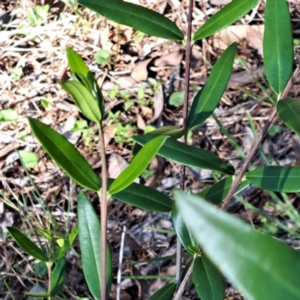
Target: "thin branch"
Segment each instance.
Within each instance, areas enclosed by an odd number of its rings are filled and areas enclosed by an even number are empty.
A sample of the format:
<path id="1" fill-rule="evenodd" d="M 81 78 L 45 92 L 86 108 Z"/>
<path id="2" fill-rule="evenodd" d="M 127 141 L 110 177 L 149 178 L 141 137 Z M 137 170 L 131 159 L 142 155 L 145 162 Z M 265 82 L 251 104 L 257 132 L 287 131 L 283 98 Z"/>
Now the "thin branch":
<path id="1" fill-rule="evenodd" d="M 106 157 L 104 137 L 102 127 L 99 123 L 99 127 L 100 143 L 101 147 L 100 152 L 101 152 L 102 172 L 102 192 L 100 198 L 101 218 L 100 216 L 101 222 L 101 245 L 100 249 L 101 263 L 101 300 L 106 300 L 106 246 L 107 224 L 107 204 L 108 206 L 107 199 L 107 192 L 108 188 L 107 183 L 107 170 Z"/>
<path id="2" fill-rule="evenodd" d="M 173 300 L 180 300 L 182 299 L 182 295 L 191 277 L 195 260 L 195 258 L 194 256 L 192 263 L 189 268 L 188 273 L 187 271 L 186 275 L 181 283 L 180 287 L 179 287 Z"/>
<path id="3" fill-rule="evenodd" d="M 188 24 L 187 31 L 187 40 L 185 50 L 185 69 L 184 92 L 184 96 L 183 119 L 183 127 L 186 131 L 187 127 L 188 112 L 189 102 L 189 90 L 190 74 L 191 54 L 192 42 L 191 44 L 192 22 L 193 0 L 189 0 L 189 7 L 187 20 Z M 182 264 L 181 259 L 182 253 L 182 249 L 181 244 L 179 239 L 177 237 L 177 245 L 176 268 L 176 283 L 179 284 L 180 280 Z M 183 190 L 185 189 L 185 166 L 181 165 L 180 172 L 180 189 Z M 187 131 L 184 137 L 184 143 L 188 142 L 187 141 Z"/>
<path id="4" fill-rule="evenodd" d="M 276 107 L 274 107 L 274 108 L 268 121 L 267 121 L 258 138 L 255 142 L 250 151 L 243 165 L 242 166 L 240 171 L 232 185 L 227 195 L 222 204 L 221 209 L 225 210 L 230 202 L 233 196 L 241 182 L 247 170 L 250 163 L 257 151 L 257 150 L 265 136 L 276 115 Z M 280 97 L 280 99 L 283 99 L 287 97 L 288 93 L 292 86 L 296 78 L 299 76 L 300 70 L 299 66 L 298 65 L 294 72 L 287 85 Z"/>
<path id="5" fill-rule="evenodd" d="M 116 300 L 120 300 L 121 288 L 121 283 L 122 265 L 123 257 L 124 245 L 126 229 L 126 226 L 123 226 L 123 231 L 122 231 L 120 247 L 119 258 L 119 263 L 117 277 L 117 293 Z"/>

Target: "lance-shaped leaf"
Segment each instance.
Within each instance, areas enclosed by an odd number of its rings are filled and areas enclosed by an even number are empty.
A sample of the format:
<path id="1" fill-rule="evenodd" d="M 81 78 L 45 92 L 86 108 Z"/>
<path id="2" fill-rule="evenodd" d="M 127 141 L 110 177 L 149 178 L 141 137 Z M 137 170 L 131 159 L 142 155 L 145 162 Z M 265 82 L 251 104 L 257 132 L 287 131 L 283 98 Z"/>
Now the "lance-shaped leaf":
<path id="1" fill-rule="evenodd" d="M 104 114 L 104 99 L 101 91 L 96 80 L 86 64 L 79 54 L 71 48 L 67 46 L 67 57 L 70 69 L 72 73 L 74 78 L 83 83 L 90 93 L 94 96 L 98 103 L 99 109 L 100 107 L 101 116 L 105 115 Z"/>
<path id="2" fill-rule="evenodd" d="M 22 232 L 15 228 L 11 227 L 7 227 L 7 229 L 10 234 L 16 242 L 26 253 L 39 260 L 45 262 L 49 261 L 47 255 L 44 251 L 34 244 L 35 243 L 25 236 Z"/>
<path id="3" fill-rule="evenodd" d="M 217 205 L 221 203 L 225 198 L 232 184 L 234 179 L 233 176 L 228 176 L 215 184 L 205 189 L 196 195 L 203 199 L 213 204 Z M 235 195 L 239 193 L 243 190 L 250 185 L 250 182 L 245 180 L 239 186 L 235 193 Z"/>
<path id="4" fill-rule="evenodd" d="M 194 264 L 192 276 L 192 282 L 194 283 L 198 296 L 203 300 L 224 300 L 225 286 L 223 276 L 213 263 L 208 258 L 204 252 L 201 256 L 196 258 Z"/>
<path id="5" fill-rule="evenodd" d="M 171 137 L 174 139 L 178 139 L 184 135 L 185 134 L 185 130 L 179 127 L 175 126 L 165 126 L 152 131 L 145 134 L 149 139 L 148 141 L 156 137 L 164 135 L 165 136 Z M 132 150 L 132 155 L 135 156 L 142 147 L 138 144 L 135 144 Z"/>
<path id="6" fill-rule="evenodd" d="M 75 147 L 65 138 L 50 127 L 46 125 L 35 119 L 28 118 L 31 129 L 37 139 L 44 149 L 52 159 L 56 162 L 58 166 L 68 174 L 73 180 L 82 186 L 93 191 L 98 191 L 100 188 L 100 182 L 98 177 L 91 167 L 88 163 Z"/>
<path id="7" fill-rule="evenodd" d="M 215 64 L 205 85 L 197 94 L 194 99 L 189 113 L 188 120 L 188 128 L 191 129 L 198 126 L 204 122 L 213 112 L 217 106 L 225 90 L 231 75 L 232 68 L 236 51 L 237 44 L 235 42 L 229 46 Z"/>
<path id="8" fill-rule="evenodd" d="M 265 17 L 265 26 L 263 42 L 263 49 L 265 70 L 267 78 L 273 90 L 278 94 L 283 91 L 292 73 L 293 59 L 293 40 L 291 23 L 289 10 L 287 0 L 266 0 Z"/>
<path id="9" fill-rule="evenodd" d="M 177 285 L 174 283 L 170 283 L 168 284 L 153 294 L 148 300 L 169 300 L 173 299 L 173 295 L 176 289 Z"/>
<path id="10" fill-rule="evenodd" d="M 243 221 L 233 216 L 218 209 L 209 203 L 195 196 L 179 191 L 175 191 L 175 198 L 180 212 L 184 221 L 194 236 L 201 245 L 203 250 L 210 259 L 220 270 L 244 295 L 246 299 L 265 299 L 280 300 L 284 299 L 295 300 L 300 299 L 300 277 L 297 275 L 300 267 L 300 257 L 299 252 L 267 235 L 261 234 Z"/>
<path id="11" fill-rule="evenodd" d="M 101 112 L 96 100 L 84 85 L 77 81 L 72 80 L 72 81 L 61 82 L 60 84 L 65 91 L 69 94 L 70 94 L 76 105 L 83 114 L 86 117 L 90 120 L 98 124 L 101 120 Z"/>
<path id="12" fill-rule="evenodd" d="M 80 247 L 84 276 L 90 291 L 95 299 L 99 300 L 101 291 L 101 256 L 100 251 L 101 247 L 100 243 L 101 235 L 99 219 L 93 208 L 91 203 L 83 192 L 80 192 L 78 198 L 78 217 L 79 237 Z M 107 296 L 109 293 L 111 288 L 112 276 L 112 265 L 110 251 L 108 245 L 106 245 L 106 264 Z"/>
<path id="13" fill-rule="evenodd" d="M 66 261 L 64 257 L 61 257 L 55 264 L 55 266 L 53 270 L 51 279 L 52 287 L 51 296 L 55 296 L 60 292 L 64 285 L 65 278 L 66 272 Z"/>
<path id="14" fill-rule="evenodd" d="M 115 194 L 121 191 L 127 187 L 139 176 L 145 171 L 148 165 L 154 157 L 167 138 L 166 136 L 160 136 L 153 139 L 146 144 L 137 154 L 130 163 L 121 173 L 111 185 L 109 189 L 110 196 L 111 195 Z"/>
<path id="15" fill-rule="evenodd" d="M 232 175 L 235 173 L 233 166 L 229 163 L 225 163 L 216 155 L 208 151 L 198 148 L 184 144 L 171 138 L 168 138 L 158 152 L 158 155 L 169 159 L 184 165 L 205 169 L 213 170 L 218 171 L 225 174 Z M 133 140 L 142 145 L 146 144 L 148 140 L 151 140 L 151 136 L 147 135 L 139 135 L 133 137 Z"/>
<path id="16" fill-rule="evenodd" d="M 297 133 L 299 136 L 300 134 L 300 102 L 299 100 L 287 98 L 288 99 L 284 99 L 277 102 L 277 112 L 280 118 L 284 123 L 287 126 Z"/>
<path id="17" fill-rule="evenodd" d="M 170 20 L 164 16 L 154 11 L 138 5 L 119 0 L 79 0 L 78 3 L 118 23 L 123 24 L 150 35 L 159 37 L 171 40 L 183 40 L 184 36 L 178 27 Z"/>
<path id="18" fill-rule="evenodd" d="M 171 215 L 173 226 L 175 230 L 176 234 L 184 248 L 193 255 L 196 253 L 199 253 L 199 244 L 198 244 L 190 233 L 183 221 L 181 216 L 178 211 L 178 209 L 176 205 L 175 204 L 172 210 Z"/>
<path id="19" fill-rule="evenodd" d="M 218 31 L 235 22 L 241 18 L 251 10 L 254 6 L 258 4 L 260 0 L 234 0 L 228 4 L 215 14 L 198 29 L 195 34 L 193 38 L 194 41 L 200 40 L 212 35 Z"/>
<path id="20" fill-rule="evenodd" d="M 300 191 L 300 166 L 294 167 L 268 166 L 264 167 L 258 168 L 250 172 L 245 174 L 246 179 L 257 187 L 270 191 L 287 192 L 287 193 L 298 192 Z"/>
<path id="21" fill-rule="evenodd" d="M 113 198 L 125 203 L 147 210 L 151 211 L 162 212 L 167 212 L 171 211 L 174 204 L 174 201 L 170 199 L 167 195 L 163 194 L 163 193 L 149 187 L 139 184 L 133 182 L 127 187 L 121 191 L 113 195 Z M 108 178 L 108 184 L 110 187 L 114 180 Z"/>

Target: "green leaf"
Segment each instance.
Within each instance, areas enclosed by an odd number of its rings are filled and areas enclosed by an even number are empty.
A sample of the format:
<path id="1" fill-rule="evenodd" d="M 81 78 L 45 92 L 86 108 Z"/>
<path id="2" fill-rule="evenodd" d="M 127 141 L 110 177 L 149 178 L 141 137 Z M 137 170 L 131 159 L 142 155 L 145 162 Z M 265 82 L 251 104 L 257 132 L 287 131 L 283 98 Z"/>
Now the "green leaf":
<path id="1" fill-rule="evenodd" d="M 101 114 L 102 118 L 104 115 L 104 99 L 101 91 L 96 80 L 86 64 L 79 54 L 71 48 L 67 46 L 67 57 L 69 65 L 70 68 L 73 75 L 74 79 L 76 79 L 80 82 L 83 83 L 86 88 L 93 96 L 97 101 Z"/>
<path id="2" fill-rule="evenodd" d="M 40 276 L 46 276 L 48 273 L 48 269 L 46 263 L 42 261 L 41 261 L 37 263 L 33 266 L 33 268 L 35 275 Z"/>
<path id="3" fill-rule="evenodd" d="M 184 144 L 171 138 L 168 138 L 158 152 L 158 155 L 169 159 L 184 165 L 205 169 L 213 170 L 218 171 L 225 174 L 232 175 L 236 172 L 233 167 L 230 163 L 225 163 L 216 155 L 208 151 L 198 148 Z M 151 135 L 142 135 L 134 136 L 133 139 L 136 142 L 142 145 L 146 144 L 146 142 L 152 138 Z"/>
<path id="4" fill-rule="evenodd" d="M 217 205 L 221 203 L 225 198 L 233 182 L 234 178 L 233 176 L 228 176 L 215 184 L 205 189 L 196 195 L 203 199 L 213 204 Z M 250 185 L 250 181 L 243 181 L 240 185 L 235 193 L 235 195 L 242 191 L 243 190 Z"/>
<path id="5" fill-rule="evenodd" d="M 225 90 L 231 75 L 232 68 L 236 51 L 237 44 L 234 43 L 229 46 L 215 64 L 205 85 L 197 94 L 194 99 L 189 113 L 188 120 L 188 129 L 194 128 L 202 124 L 213 112 L 217 106 Z"/>
<path id="6" fill-rule="evenodd" d="M 165 126 L 149 132 L 143 135 L 147 136 L 147 141 L 149 141 L 155 137 L 164 135 L 165 136 L 171 137 L 174 139 L 178 139 L 184 135 L 185 131 L 185 130 L 179 127 L 173 126 Z M 141 145 L 136 143 L 133 148 L 132 151 L 132 155 L 135 156 L 142 147 Z"/>
<path id="7" fill-rule="evenodd" d="M 139 176 L 145 171 L 148 165 L 154 157 L 167 138 L 166 136 L 160 136 L 153 139 L 146 144 L 137 154 L 130 163 L 127 168 L 126 167 L 112 184 L 109 189 L 110 196 L 121 191 L 127 187 Z"/>
<path id="8" fill-rule="evenodd" d="M 300 134 L 300 102 L 299 100 L 287 98 L 288 99 L 284 99 L 277 102 L 277 112 L 280 118 L 284 123 L 287 126 L 297 133 L 299 136 Z"/>
<path id="9" fill-rule="evenodd" d="M 292 73 L 293 61 L 293 39 L 290 15 L 287 0 L 266 0 L 265 17 L 265 26 L 263 42 L 263 53 L 266 76 L 273 90 L 279 94 L 283 91 Z"/>
<path id="10" fill-rule="evenodd" d="M 107 64 L 109 63 L 110 53 L 108 50 L 103 49 L 98 51 L 97 52 L 95 56 L 95 59 L 98 64 L 108 65 Z"/>
<path id="11" fill-rule="evenodd" d="M 183 91 L 180 91 L 172 93 L 169 99 L 169 104 L 174 106 L 177 107 L 178 107 L 183 104 L 184 100 L 184 93 Z"/>
<path id="12" fill-rule="evenodd" d="M 25 168 L 33 168 L 37 166 L 39 159 L 37 154 L 33 152 L 22 150 L 20 151 L 19 152 L 20 158 Z"/>
<path id="13" fill-rule="evenodd" d="M 86 118 L 96 123 L 99 123 L 102 119 L 100 110 L 96 100 L 83 84 L 77 81 L 67 81 L 65 82 L 61 82 L 60 84 L 63 89 L 69 94 L 70 94 L 76 105 Z"/>
<path id="14" fill-rule="evenodd" d="M 25 236 L 22 232 L 15 228 L 11 227 L 7 227 L 7 229 L 10 234 L 16 242 L 26 253 L 39 260 L 45 262 L 49 261 L 47 255 L 44 251 L 34 244 L 35 243 Z"/>
<path id="15" fill-rule="evenodd" d="M 72 230 L 70 234 L 69 234 L 67 238 L 64 242 L 62 246 L 55 252 L 51 260 L 53 262 L 55 262 L 65 255 L 70 248 L 74 241 L 77 236 L 78 232 L 78 226 L 76 225 Z"/>
<path id="16" fill-rule="evenodd" d="M 204 253 L 202 253 L 201 257 L 197 257 L 195 260 L 192 275 L 192 282 L 194 283 L 198 296 L 203 300 L 224 300 L 225 286 L 223 277 L 220 272 Z"/>
<path id="17" fill-rule="evenodd" d="M 18 118 L 18 114 L 16 110 L 12 109 L 2 109 L 4 110 L 0 110 L 0 122 L 9 122 L 14 121 Z"/>
<path id="18" fill-rule="evenodd" d="M 68 174 L 73 180 L 82 186 L 93 191 L 98 191 L 100 188 L 100 182 L 98 177 L 91 167 L 88 163 L 75 147 L 66 139 L 64 137 L 48 126 L 35 119 L 28 118 L 31 129 L 37 139 L 44 149 L 52 159 L 56 162 L 58 166 Z"/>
<path id="19" fill-rule="evenodd" d="M 61 257 L 55 264 L 55 266 L 52 272 L 51 283 L 52 283 L 52 287 L 51 296 L 55 296 L 60 292 L 64 285 L 65 278 L 66 272 L 66 261 L 64 257 Z"/>
<path id="20" fill-rule="evenodd" d="M 269 166 L 265 167 L 258 168 L 250 172 L 245 174 L 246 179 L 253 184 L 258 187 L 270 191 L 274 191 L 291 193 L 300 191 L 300 166 L 293 167 Z"/>
<path id="21" fill-rule="evenodd" d="M 101 253 L 100 251 L 101 247 L 100 243 L 101 235 L 99 219 L 86 195 L 81 191 L 78 197 L 78 216 L 79 238 L 82 261 L 84 276 L 90 291 L 96 300 L 100 300 L 101 284 Z M 106 245 L 106 269 L 107 291 L 107 295 L 109 294 L 111 286 L 112 276 L 112 265 L 110 251 L 108 245 Z"/>
<path id="22" fill-rule="evenodd" d="M 184 221 L 194 236 L 201 245 L 206 254 L 214 264 L 218 266 L 220 270 L 244 295 L 246 299 L 265 299 L 280 300 L 284 299 L 295 300 L 300 299 L 300 280 L 298 273 L 300 266 L 300 257 L 299 252 L 267 235 L 261 234 L 243 221 L 231 215 L 220 210 L 198 197 L 179 191 L 175 191 L 175 198 Z"/>
<path id="23" fill-rule="evenodd" d="M 88 8 L 118 23 L 126 25 L 145 33 L 149 35 L 163 38 L 171 40 L 183 40 L 184 36 L 178 27 L 170 20 L 164 16 L 156 12 L 141 6 L 126 2 L 118 0 L 79 0 L 78 2 L 79 4 Z"/>
<path id="24" fill-rule="evenodd" d="M 151 211 L 162 212 L 167 212 L 171 211 L 174 203 L 174 201 L 164 194 L 156 190 L 146 186 L 136 183 L 132 183 L 127 187 L 123 190 L 113 195 L 113 198 L 125 203 L 147 210 Z M 110 186 L 114 180 L 108 178 L 108 185 Z"/>
<path id="25" fill-rule="evenodd" d="M 258 4 L 260 0 L 234 0 L 225 6 L 215 14 L 198 29 L 193 37 L 193 41 L 200 40 L 212 35 L 217 32 L 240 19 L 251 10 L 254 6 Z"/>
<path id="26" fill-rule="evenodd" d="M 176 205 L 175 204 L 172 210 L 171 215 L 173 226 L 175 230 L 176 234 L 184 248 L 193 255 L 195 254 L 194 248 L 195 249 L 200 248 L 198 243 L 195 240 L 190 234 L 189 231 L 183 221 L 181 216 L 178 211 L 178 209 Z"/>
<path id="27" fill-rule="evenodd" d="M 168 284 L 153 294 L 148 300 L 171 300 L 176 289 L 177 285 L 174 283 L 170 283 Z"/>

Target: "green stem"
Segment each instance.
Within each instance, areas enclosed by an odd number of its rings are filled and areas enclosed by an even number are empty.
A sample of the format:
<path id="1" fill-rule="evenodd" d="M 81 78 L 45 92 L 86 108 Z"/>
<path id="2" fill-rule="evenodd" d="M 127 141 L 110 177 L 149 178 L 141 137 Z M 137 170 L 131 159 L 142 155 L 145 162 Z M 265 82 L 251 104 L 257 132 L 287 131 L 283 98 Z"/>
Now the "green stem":
<path id="1" fill-rule="evenodd" d="M 51 262 L 47 262 L 48 276 L 48 300 L 51 300 L 52 298 L 51 294 L 52 290 L 52 274 L 51 270 L 52 264 Z"/>

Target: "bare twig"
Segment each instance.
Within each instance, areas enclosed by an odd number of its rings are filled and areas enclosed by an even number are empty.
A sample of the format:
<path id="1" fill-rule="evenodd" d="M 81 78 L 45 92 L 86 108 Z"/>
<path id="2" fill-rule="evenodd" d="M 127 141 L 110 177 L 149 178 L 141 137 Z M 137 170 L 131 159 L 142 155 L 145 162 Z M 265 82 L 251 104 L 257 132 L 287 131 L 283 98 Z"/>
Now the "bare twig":
<path id="1" fill-rule="evenodd" d="M 187 22 L 188 20 L 187 34 L 187 39 L 185 51 L 185 68 L 184 91 L 184 97 L 183 118 L 183 129 L 187 129 L 188 110 L 189 104 L 189 90 L 190 74 L 191 52 L 192 45 L 191 41 L 192 23 L 193 0 L 189 0 L 189 6 Z M 177 285 L 180 281 L 181 269 L 181 256 L 182 252 L 180 240 L 177 237 L 177 245 L 176 268 L 176 281 Z M 180 174 L 180 187 L 183 191 L 185 187 L 185 166 L 181 165 Z M 184 137 L 184 143 L 188 142 L 187 141 L 187 131 Z"/>
<path id="2" fill-rule="evenodd" d="M 106 246 L 107 224 L 107 205 L 108 207 L 107 198 L 107 170 L 106 157 L 104 137 L 102 126 L 99 123 L 99 131 L 101 148 L 100 150 L 101 154 L 102 170 L 102 192 L 100 196 L 101 220 L 101 242 L 100 252 L 101 260 L 100 258 L 101 264 L 101 300 L 106 300 Z"/>
<path id="3" fill-rule="evenodd" d="M 250 151 L 243 165 L 242 166 L 240 171 L 232 185 L 227 195 L 222 204 L 221 209 L 225 210 L 228 205 L 241 182 L 243 177 L 247 170 L 250 163 L 257 151 L 257 150 L 265 136 L 276 115 L 276 107 L 274 107 L 274 108 L 268 121 L 267 121 L 258 138 L 255 142 Z M 298 65 L 294 72 L 287 85 L 280 97 L 280 99 L 282 99 L 286 98 L 288 93 L 292 86 L 295 79 L 299 76 L 300 70 L 299 66 Z"/>
<path id="4" fill-rule="evenodd" d="M 126 225 L 125 227 L 124 225 L 121 237 L 120 249 L 119 256 L 119 261 L 117 277 L 117 293 L 116 300 L 120 300 L 121 286 L 121 281 L 122 267 L 123 255 L 124 245 L 126 229 Z"/>

